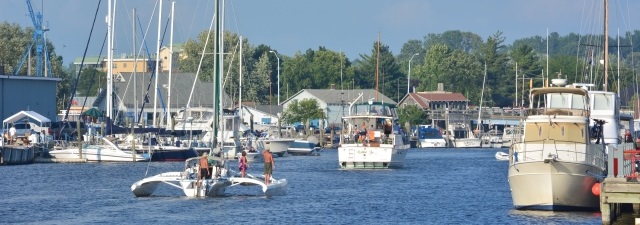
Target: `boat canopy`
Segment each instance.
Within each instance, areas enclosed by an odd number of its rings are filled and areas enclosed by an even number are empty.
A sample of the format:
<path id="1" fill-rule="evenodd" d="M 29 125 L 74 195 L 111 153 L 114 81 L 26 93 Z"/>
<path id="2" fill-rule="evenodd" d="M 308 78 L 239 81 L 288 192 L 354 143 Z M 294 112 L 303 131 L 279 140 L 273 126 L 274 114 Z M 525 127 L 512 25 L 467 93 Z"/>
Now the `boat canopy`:
<path id="1" fill-rule="evenodd" d="M 580 88 L 568 87 L 548 87 L 544 88 L 535 88 L 531 89 L 531 96 L 534 96 L 546 94 L 557 94 L 555 93 L 562 94 L 564 93 L 569 94 L 576 94 L 585 96 L 588 95 L 588 91 L 584 89 Z"/>

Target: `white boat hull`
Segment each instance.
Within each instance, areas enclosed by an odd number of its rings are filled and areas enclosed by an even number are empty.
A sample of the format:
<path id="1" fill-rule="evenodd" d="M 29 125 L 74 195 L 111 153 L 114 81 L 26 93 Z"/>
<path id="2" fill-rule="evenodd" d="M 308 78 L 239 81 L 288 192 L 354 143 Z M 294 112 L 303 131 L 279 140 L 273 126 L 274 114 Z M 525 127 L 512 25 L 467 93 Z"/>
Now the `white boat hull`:
<path id="1" fill-rule="evenodd" d="M 272 154 L 276 155 L 280 157 L 286 156 L 287 152 L 287 151 L 290 146 L 294 141 L 293 139 L 260 139 L 256 141 L 257 145 L 257 149 L 262 150 L 269 148 Z"/>
<path id="2" fill-rule="evenodd" d="M 421 149 L 422 148 L 442 148 L 447 147 L 446 142 L 444 139 L 419 139 Z"/>
<path id="3" fill-rule="evenodd" d="M 390 144 L 381 144 L 380 147 L 369 147 L 356 144 L 348 144 L 338 148 L 339 165 L 344 169 L 365 169 L 388 168 L 400 168 L 404 166 L 404 163 L 409 147 L 408 145 L 394 146 Z"/>
<path id="4" fill-rule="evenodd" d="M 88 161 L 101 162 L 120 162 L 147 161 L 150 159 L 140 154 L 134 154 L 130 151 L 125 151 L 106 148 L 90 148 L 84 149 L 83 147 L 82 152 L 82 157 Z M 49 151 L 49 153 L 53 158 L 60 159 L 79 159 L 80 157 L 79 148 L 67 148 L 69 149 L 55 150 Z"/>
<path id="5" fill-rule="evenodd" d="M 268 196 L 282 195 L 286 194 L 288 183 L 286 179 L 277 180 L 272 178 L 270 184 L 264 184 L 264 177 L 255 177 L 249 174 L 245 178 L 236 176 L 201 180 L 200 185 L 196 185 L 197 180 L 194 178 L 195 174 L 186 175 L 182 172 L 168 172 L 145 178 L 135 183 L 131 187 L 132 193 L 137 197 L 146 197 L 151 196 L 161 184 L 167 184 L 174 187 L 182 189 L 186 197 L 216 197 L 223 196 L 227 188 L 240 184 L 244 186 L 251 185 L 256 185 L 260 186 L 264 194 Z"/>
<path id="6" fill-rule="evenodd" d="M 517 163 L 509 167 L 508 178 L 511 190 L 514 207 L 518 209 L 557 210 L 597 210 L 599 207 L 599 198 L 593 195 L 591 190 L 597 179 L 587 172 L 600 175 L 603 174 L 603 170 L 595 166 L 587 164 L 572 162 L 549 161 L 546 163 L 543 161 L 531 161 L 529 162 Z"/>
<path id="7" fill-rule="evenodd" d="M 482 141 L 478 138 L 460 138 L 462 139 L 457 139 L 453 140 L 454 146 L 456 148 L 479 148 L 481 147 L 481 143 Z"/>
<path id="8" fill-rule="evenodd" d="M 497 160 L 504 161 L 509 160 L 509 154 L 507 153 L 498 151 L 497 153 L 496 151 L 495 157 Z"/>
<path id="9" fill-rule="evenodd" d="M 303 140 L 295 140 L 290 146 L 287 150 L 289 154 L 294 155 L 310 155 L 317 151 L 316 145 L 314 142 Z"/>

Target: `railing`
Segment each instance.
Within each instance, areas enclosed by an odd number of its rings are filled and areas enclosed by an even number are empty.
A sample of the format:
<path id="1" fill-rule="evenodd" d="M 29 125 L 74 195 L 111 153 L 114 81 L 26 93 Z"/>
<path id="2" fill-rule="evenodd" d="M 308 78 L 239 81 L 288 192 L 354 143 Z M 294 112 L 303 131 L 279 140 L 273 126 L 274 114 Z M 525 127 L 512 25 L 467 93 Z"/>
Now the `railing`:
<path id="1" fill-rule="evenodd" d="M 591 163 L 600 167 L 605 167 L 604 149 L 588 149 L 589 144 L 576 142 L 549 140 L 545 140 L 541 141 L 528 141 L 515 143 L 514 147 L 518 148 L 523 145 L 525 148 L 513 153 L 514 157 L 513 162 L 539 161 L 549 159 L 564 161 L 584 162 Z"/>
<path id="2" fill-rule="evenodd" d="M 609 148 L 608 167 L 609 172 L 608 177 L 616 177 L 637 178 L 638 174 L 636 171 L 636 161 L 640 159 L 639 155 L 640 151 L 635 149 L 635 143 L 622 143 L 624 144 L 619 144 L 617 148 Z"/>

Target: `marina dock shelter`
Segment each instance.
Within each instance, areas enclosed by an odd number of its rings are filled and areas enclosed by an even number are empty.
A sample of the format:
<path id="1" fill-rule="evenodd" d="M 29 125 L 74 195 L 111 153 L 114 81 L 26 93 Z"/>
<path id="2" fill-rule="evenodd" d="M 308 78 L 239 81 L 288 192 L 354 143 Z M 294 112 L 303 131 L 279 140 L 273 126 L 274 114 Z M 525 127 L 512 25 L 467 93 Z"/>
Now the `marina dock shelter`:
<path id="1" fill-rule="evenodd" d="M 11 126 L 11 124 L 13 124 L 17 122 L 27 121 L 31 123 L 34 123 L 40 127 L 49 127 L 51 123 L 51 120 L 33 111 L 21 111 L 3 120 L 3 128 L 4 130 L 8 130 Z"/>

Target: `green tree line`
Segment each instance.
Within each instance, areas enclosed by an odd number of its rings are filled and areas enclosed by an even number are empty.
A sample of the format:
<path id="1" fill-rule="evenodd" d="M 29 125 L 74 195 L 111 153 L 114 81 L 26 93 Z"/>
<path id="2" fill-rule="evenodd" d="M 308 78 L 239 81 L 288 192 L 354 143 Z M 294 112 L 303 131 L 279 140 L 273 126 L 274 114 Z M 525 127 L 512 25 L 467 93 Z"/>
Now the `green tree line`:
<path id="1" fill-rule="evenodd" d="M 362 53 L 355 59 L 347 58 L 344 53 L 322 47 L 298 51 L 290 56 L 281 54 L 266 44 L 251 44 L 248 38 L 243 38 L 242 60 L 239 52 L 239 35 L 225 31 L 225 62 L 224 83 L 227 92 L 237 101 L 240 69 L 238 61 L 242 61 L 243 101 L 252 101 L 262 104 L 276 104 L 277 94 L 277 64 L 280 57 L 280 97 L 281 101 L 304 89 L 326 89 L 331 87 L 349 89 L 376 89 L 398 102 L 407 92 L 408 65 L 411 59 L 410 86 L 417 91 L 435 91 L 441 82 L 445 91 L 462 93 L 474 104 L 479 104 L 486 64 L 486 78 L 484 105 L 494 107 L 507 107 L 516 106 L 516 98 L 524 97 L 531 81 L 536 88 L 544 85 L 544 78 L 555 78 L 561 76 L 571 82 L 593 82 L 601 89 L 603 84 L 602 67 L 598 62 L 602 57 L 602 44 L 587 42 L 602 39 L 602 35 L 580 35 L 572 33 L 562 36 L 554 32 L 547 37 L 539 36 L 518 39 L 510 44 L 505 43 L 505 37 L 499 31 L 484 39 L 475 33 L 456 30 L 427 34 L 421 39 L 408 40 L 403 44 L 399 53 L 393 53 L 386 43 L 373 41 L 369 52 Z M 637 81 L 633 73 L 639 64 L 632 59 L 639 57 L 640 47 L 629 44 L 640 41 L 640 31 L 632 31 L 620 37 L 621 46 L 617 47 L 618 40 L 610 38 L 609 45 L 614 47 L 610 48 L 609 90 L 621 90 L 623 102 L 628 102 L 634 97 Z M 0 26 L 0 63 L 7 71 L 13 71 L 30 40 L 33 29 L 3 22 Z M 212 51 L 215 34 L 211 34 L 206 53 L 202 54 L 208 31 L 203 31 L 197 37 L 186 42 L 179 63 L 183 72 L 197 72 L 200 58 L 204 57 L 198 78 L 204 81 L 211 80 L 214 67 Z M 48 44 L 55 76 L 64 79 L 58 85 L 58 105 L 61 109 L 65 97 L 69 97 L 77 75 L 71 65 L 66 69 L 62 68 L 63 58 L 56 55 L 54 42 Z M 104 79 L 97 79 L 89 91 L 93 72 L 86 70 L 80 76 L 77 94 L 94 94 L 97 88 L 104 88 Z M 518 76 L 518 93 L 516 93 L 516 72 Z M 26 70 L 21 68 L 19 75 L 26 75 Z M 378 72 L 376 81 L 376 67 Z"/>

